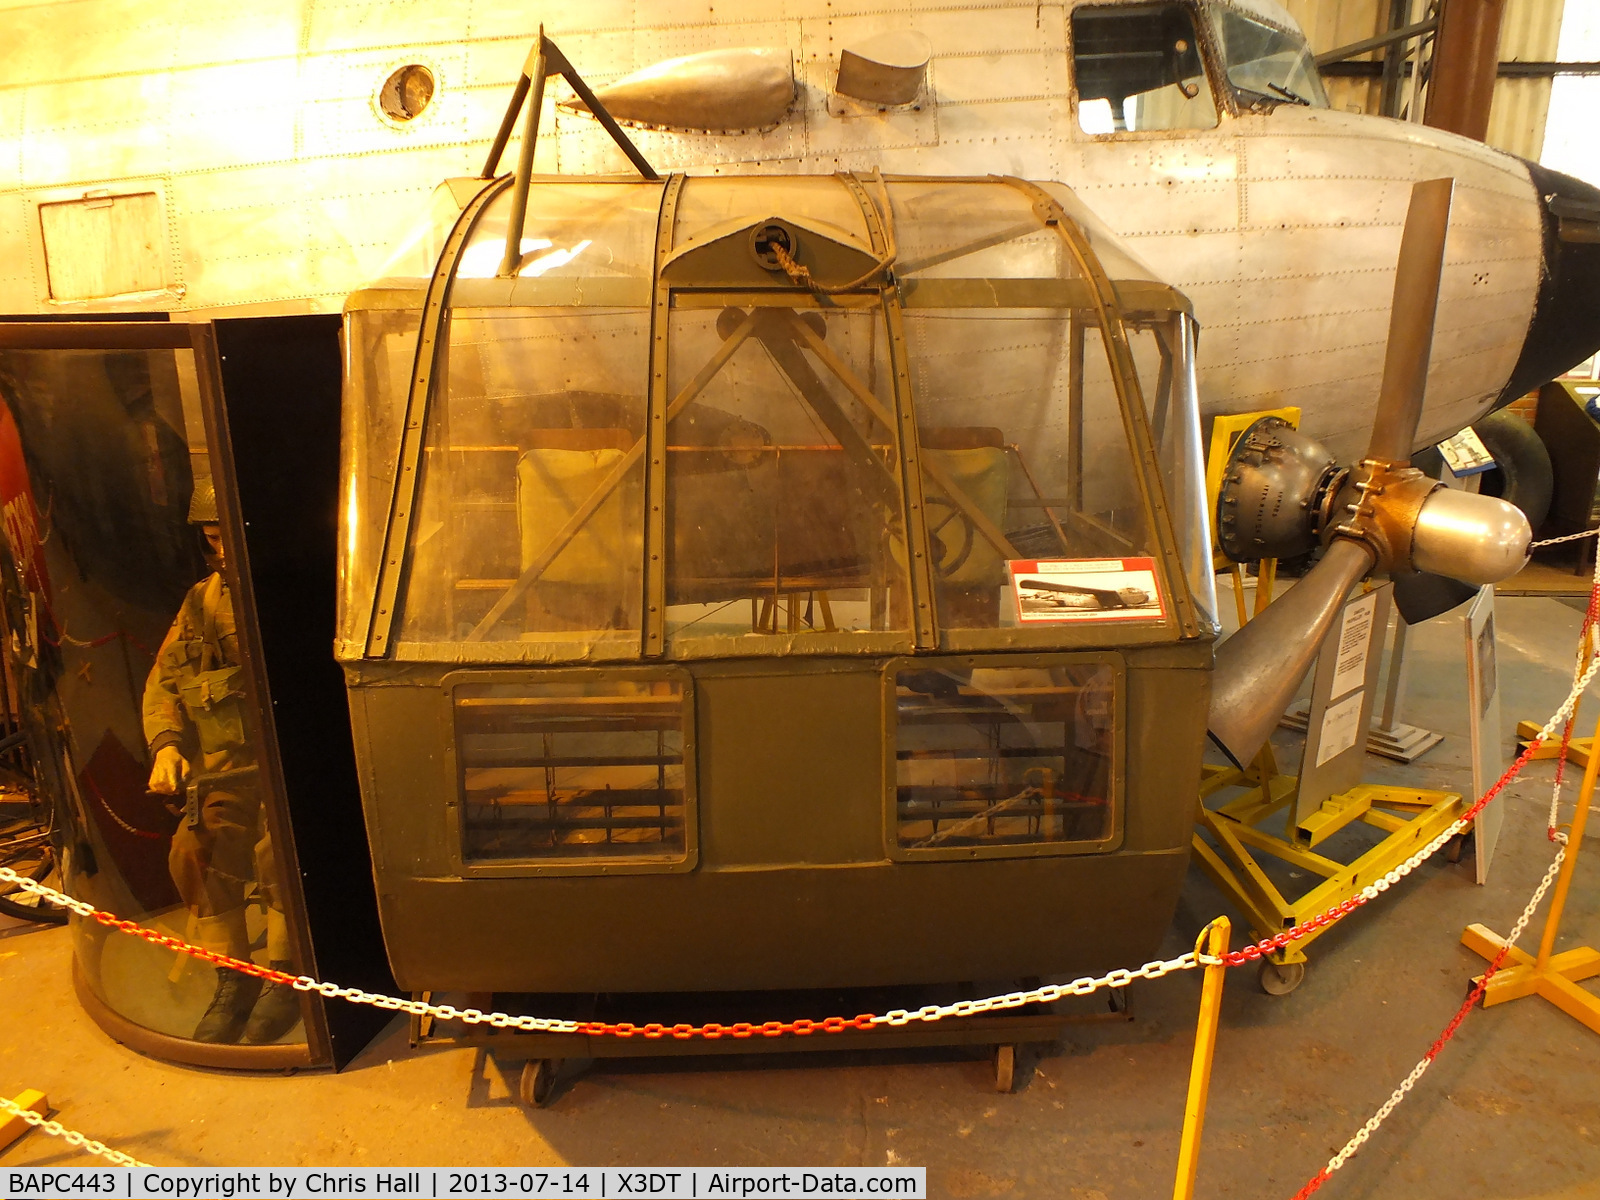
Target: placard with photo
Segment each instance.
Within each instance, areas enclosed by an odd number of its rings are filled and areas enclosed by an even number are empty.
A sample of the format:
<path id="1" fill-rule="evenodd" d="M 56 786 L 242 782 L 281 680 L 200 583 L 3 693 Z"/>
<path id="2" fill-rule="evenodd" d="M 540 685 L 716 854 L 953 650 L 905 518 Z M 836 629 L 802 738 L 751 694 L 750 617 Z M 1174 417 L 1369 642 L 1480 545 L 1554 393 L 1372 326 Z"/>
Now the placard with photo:
<path id="1" fill-rule="evenodd" d="M 1017 618 L 1020 624 L 1164 619 L 1165 611 L 1152 558 L 1147 557 L 1095 559 L 1009 560 L 1007 568 L 1015 599 Z"/>

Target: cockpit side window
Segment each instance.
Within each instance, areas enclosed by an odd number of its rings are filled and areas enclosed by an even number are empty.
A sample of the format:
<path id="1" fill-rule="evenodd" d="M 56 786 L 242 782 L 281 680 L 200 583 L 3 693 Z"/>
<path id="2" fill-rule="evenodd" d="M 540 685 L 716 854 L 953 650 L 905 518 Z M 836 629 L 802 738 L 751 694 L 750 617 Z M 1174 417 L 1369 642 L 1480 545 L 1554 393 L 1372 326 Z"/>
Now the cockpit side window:
<path id="1" fill-rule="evenodd" d="M 1219 115 L 1199 50 L 1194 22 L 1188 7 L 1178 3 L 1080 7 L 1072 13 L 1073 56 L 1081 130 L 1090 134 L 1214 128 Z"/>
<path id="2" fill-rule="evenodd" d="M 1317 107 L 1329 106 L 1316 66 L 1305 40 L 1298 33 L 1274 27 L 1227 8 L 1211 9 L 1225 65 L 1225 75 L 1242 109 L 1285 103 L 1300 103 Z"/>

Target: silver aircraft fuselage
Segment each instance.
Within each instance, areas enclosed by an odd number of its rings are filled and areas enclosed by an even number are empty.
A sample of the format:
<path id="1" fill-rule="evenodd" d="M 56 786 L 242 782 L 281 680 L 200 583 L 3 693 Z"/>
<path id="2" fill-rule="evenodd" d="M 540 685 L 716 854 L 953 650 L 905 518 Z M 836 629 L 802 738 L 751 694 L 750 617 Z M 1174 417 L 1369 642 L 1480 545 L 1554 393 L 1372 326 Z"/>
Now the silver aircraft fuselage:
<path id="1" fill-rule="evenodd" d="M 1299 405 L 1304 427 L 1345 459 L 1361 450 L 1377 397 L 1401 227 L 1413 182 L 1446 174 L 1458 180 L 1420 445 L 1436 441 L 1478 418 L 1544 362 L 1527 361 L 1552 305 L 1552 217 L 1526 162 L 1457 136 L 1408 123 L 1288 103 L 1244 105 L 1230 85 L 1215 22 L 1227 7 L 1299 32 L 1272 0 L 1206 0 L 1185 6 L 1197 25 L 1217 121 L 1209 128 L 1085 133 L 1072 47 L 1073 12 L 1108 0 L 942 3 L 913 0 L 896 13 L 844 14 L 828 0 L 794 0 L 781 8 L 694 0 L 647 6 L 603 0 L 570 9 L 502 0 L 264 0 L 232 5 L 181 5 L 169 0 L 0 0 L 0 314 L 160 311 L 211 315 L 336 311 L 419 225 L 438 180 L 477 173 L 540 18 L 587 80 L 599 86 L 664 58 L 728 47 L 785 47 L 793 54 L 796 99 L 776 125 L 737 134 L 639 128 L 630 132 L 657 170 L 700 172 L 883 170 L 925 174 L 1009 174 L 1066 181 L 1154 270 L 1189 294 L 1201 325 L 1200 389 L 1205 414 Z M 918 103 L 881 111 L 833 95 L 841 47 L 904 26 L 926 35 L 933 53 Z M 535 170 L 565 174 L 625 171 L 626 161 L 590 116 L 547 101 Z M 421 116 L 402 122 L 385 114 L 378 92 L 399 66 L 427 66 L 436 90 Z M 1591 324 L 1554 352 L 1579 360 Z M 72 261 L 72 238 L 109 247 Z"/>

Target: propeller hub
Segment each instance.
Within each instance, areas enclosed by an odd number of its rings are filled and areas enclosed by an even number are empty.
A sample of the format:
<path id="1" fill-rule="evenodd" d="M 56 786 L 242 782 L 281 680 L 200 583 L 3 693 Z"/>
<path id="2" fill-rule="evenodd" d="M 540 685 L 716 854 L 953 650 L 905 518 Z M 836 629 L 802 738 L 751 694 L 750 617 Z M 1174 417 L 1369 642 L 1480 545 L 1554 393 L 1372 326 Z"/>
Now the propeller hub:
<path id="1" fill-rule="evenodd" d="M 1325 540 L 1340 536 L 1364 543 L 1375 556 L 1377 568 L 1388 573 L 1412 569 L 1413 530 L 1430 495 L 1443 485 L 1405 462 L 1369 458 L 1361 461 L 1338 498 L 1335 510 L 1338 518 L 1325 531 Z"/>
<path id="2" fill-rule="evenodd" d="M 1527 518 L 1519 508 L 1499 498 L 1441 487 L 1426 498 L 1412 533 L 1412 560 L 1417 569 L 1480 586 L 1501 581 L 1518 572 L 1527 563 L 1533 534 Z"/>

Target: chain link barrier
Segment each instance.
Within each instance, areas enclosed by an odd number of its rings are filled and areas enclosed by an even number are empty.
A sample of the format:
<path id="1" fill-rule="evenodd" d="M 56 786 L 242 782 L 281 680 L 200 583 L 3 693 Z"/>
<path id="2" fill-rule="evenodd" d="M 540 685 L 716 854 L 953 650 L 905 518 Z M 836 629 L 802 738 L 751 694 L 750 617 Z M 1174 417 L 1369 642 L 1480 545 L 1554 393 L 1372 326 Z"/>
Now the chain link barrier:
<path id="1" fill-rule="evenodd" d="M 1576 533 L 1543 540 L 1537 540 L 1530 543 L 1529 552 L 1555 545 L 1572 542 L 1595 536 L 1600 533 L 1600 525 L 1595 528 Z"/>
<path id="2" fill-rule="evenodd" d="M 1478 801 L 1458 825 L 1474 814 L 1530 760 L 1541 743 L 1553 735 L 1558 724 L 1562 730 L 1547 825 L 1547 837 L 1558 846 L 1551 864 L 1499 950 L 1446 1027 L 1427 1052 L 1378 1110 L 1327 1164 L 1295 1194 L 1293 1200 L 1307 1200 L 1366 1143 L 1422 1077 L 1445 1046 L 1453 1038 L 1470 1011 L 1482 1000 L 1491 979 L 1500 969 L 1556 879 L 1566 859 L 1568 838 L 1558 825 L 1562 786 L 1578 701 L 1600 668 L 1600 648 L 1591 637 L 1600 619 L 1600 556 L 1596 560 L 1589 600 L 1580 632 L 1580 647 L 1573 685 L 1566 702 L 1551 718 L 1497 784 Z M 1547 545 L 1594 535 L 1599 529 L 1535 545 Z M 1590 752 L 1600 752 L 1599 745 Z"/>
<path id="3" fill-rule="evenodd" d="M 1151 979 L 1221 961 L 1193 950 L 1170 960 L 1153 960 L 1135 969 L 1117 969 L 1100 976 L 943 1005 L 928 1005 L 916 1010 L 897 1009 L 881 1014 L 866 1013 L 855 1016 L 756 1023 L 644 1024 L 568 1020 L 494 1012 L 395 997 L 290 974 L 191 945 L 180 939 L 120 918 L 21 875 L 6 867 L 0 867 L 0 879 L 103 925 L 209 962 L 303 991 L 411 1015 L 530 1032 L 648 1038 L 704 1039 L 796 1036 L 902 1026 L 1053 1002 L 1067 996 L 1086 996 L 1106 988 L 1124 988 L 1136 979 Z"/>
<path id="4" fill-rule="evenodd" d="M 1565 859 L 1566 847 L 1561 845 L 1550 866 L 1498 952 L 1448 1024 L 1427 1052 L 1385 1102 L 1328 1163 L 1294 1195 L 1293 1200 L 1307 1200 L 1367 1142 L 1423 1076 L 1445 1046 L 1455 1035 L 1467 1015 L 1481 1000 L 1491 979 L 1502 967 L 1512 948 L 1525 930 L 1535 912 L 1555 880 Z"/>
<path id="5" fill-rule="evenodd" d="M 1084 977 L 1065 984 L 910 1010 L 811 1020 L 667 1025 L 578 1021 L 478 1010 L 404 999 L 291 974 L 211 951 L 122 918 L 1 867 L 0 879 L 103 925 L 209 962 L 299 990 L 391 1011 L 528 1032 L 581 1034 L 591 1036 L 699 1039 L 800 1036 L 963 1017 L 1127 986 L 1135 979 L 1156 979 L 1173 972 L 1211 964 L 1209 959 L 1194 950 L 1172 960 L 1155 960 L 1135 969 L 1117 969 L 1098 977 Z M 1508 769 L 1464 814 L 1409 858 L 1354 895 L 1301 924 L 1227 954 L 1221 961 L 1231 967 L 1259 960 L 1331 924 L 1388 891 L 1470 825 L 1472 821 L 1532 759 L 1539 746 L 1569 723 L 1579 698 L 1600 670 L 1600 656 L 1595 656 L 1575 681 L 1565 701 Z"/>
<path id="6" fill-rule="evenodd" d="M 1156 979 L 1175 972 L 1222 963 L 1231 967 L 1259 960 L 1329 925 L 1384 894 L 1471 825 L 1472 821 L 1530 762 L 1541 745 L 1562 731 L 1549 824 L 1549 837 L 1559 845 L 1552 864 L 1497 955 L 1439 1038 L 1380 1108 L 1293 1200 L 1305 1200 L 1361 1148 L 1417 1083 L 1481 997 L 1553 883 L 1565 858 L 1567 837 L 1555 825 L 1568 746 L 1577 702 L 1600 670 L 1600 654 L 1589 649 L 1589 662 L 1576 676 L 1567 698 L 1499 779 L 1449 827 L 1399 865 L 1352 896 L 1303 923 L 1216 959 L 1195 949 L 1170 960 L 1154 960 L 1134 969 L 1117 969 L 1100 976 L 949 1004 L 814 1020 L 689 1024 L 578 1021 L 494 1012 L 399 998 L 294 975 L 205 949 L 107 912 L 0 866 L 0 880 L 103 925 L 211 963 L 302 991 L 416 1016 L 522 1031 L 597 1036 L 692 1039 L 810 1036 L 967 1017 L 1128 986 L 1134 979 Z M 119 1165 L 147 1165 L 1 1098 L 0 1109 Z M 1600 561 L 1599 557 L 1581 636 L 1586 640 L 1600 617 Z M 1599 529 L 1535 544 L 1543 547 L 1600 533 Z"/>
<path id="7" fill-rule="evenodd" d="M 115 1166 L 131 1168 L 147 1168 L 153 1165 L 108 1147 L 103 1143 L 33 1111 L 22 1107 L 4 1097 L 0 1097 L 0 1111 L 21 1119 L 26 1123 L 52 1136 L 60 1137 L 70 1145 L 103 1158 Z"/>

